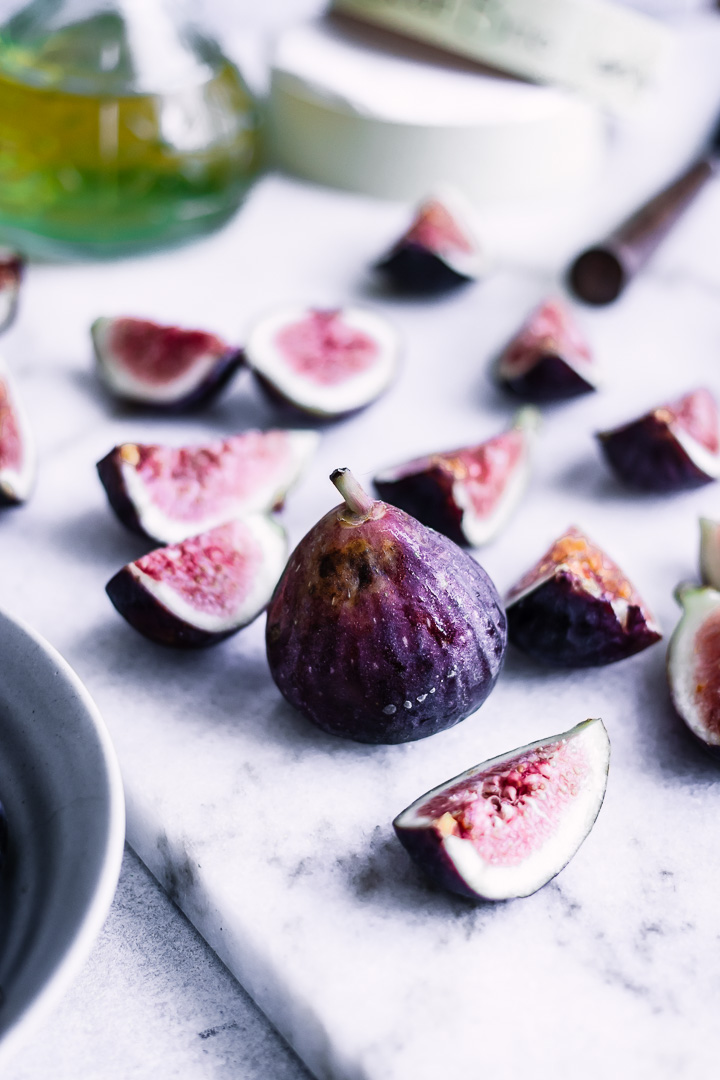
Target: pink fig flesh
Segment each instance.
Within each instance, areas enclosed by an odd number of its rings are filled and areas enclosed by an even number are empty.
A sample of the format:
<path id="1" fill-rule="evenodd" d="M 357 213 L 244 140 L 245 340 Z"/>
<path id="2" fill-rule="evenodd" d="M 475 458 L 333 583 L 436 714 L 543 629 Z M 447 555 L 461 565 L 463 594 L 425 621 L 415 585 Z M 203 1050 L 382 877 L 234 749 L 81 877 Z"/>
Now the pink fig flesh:
<path id="1" fill-rule="evenodd" d="M 667 655 L 667 670 L 668 682 L 674 707 L 693 735 L 716 756 L 720 758 L 720 593 L 715 588 L 684 585 L 679 587 L 676 594 L 683 608 L 683 615 L 671 637 Z"/>
<path id="2" fill-rule="evenodd" d="M 176 542 L 230 520 L 258 512 L 268 512 L 281 506 L 287 492 L 299 476 L 317 445 L 318 437 L 314 432 L 285 430 L 250 431 L 202 445 L 177 448 L 160 445 L 125 443 L 116 447 L 97 464 L 98 472 L 111 505 L 122 522 L 129 528 L 160 542 Z"/>
<path id="3" fill-rule="evenodd" d="M 533 658 L 554 666 L 571 667 L 599 666 L 621 660 L 643 650 L 662 638 L 660 628 L 635 588 L 613 560 L 577 528 L 569 528 L 510 591 L 506 601 L 510 641 Z"/>
<path id="4" fill-rule="evenodd" d="M 594 360 L 589 346 L 566 305 L 558 299 L 544 301 L 530 316 L 502 353 L 497 366 L 497 378 L 502 385 L 526 400 L 540 402 L 562 400 L 595 390 L 597 386 Z"/>
<path id="5" fill-rule="evenodd" d="M 376 266 L 387 282 L 398 292 L 421 295 L 440 293 L 472 281 L 479 276 L 484 262 L 480 249 L 471 229 L 463 219 L 468 215 L 459 204 L 457 196 L 431 197 L 421 204 L 409 228 Z"/>
<path id="6" fill-rule="evenodd" d="M 202 405 L 218 394 L 243 362 L 242 352 L 230 346 L 216 335 L 204 331 L 183 329 L 136 318 L 98 318 L 91 327 L 99 377 L 110 392 L 124 401 L 171 410 L 181 410 Z"/>
<path id="7" fill-rule="evenodd" d="M 495 901 L 531 895 L 564 868 L 587 836 L 598 815 L 606 789 L 610 748 L 607 734 L 601 720 L 593 718 L 570 730 L 486 761 L 422 796 L 393 821 L 397 836 L 421 869 L 439 885 L 469 898 Z"/>
<path id="8" fill-rule="evenodd" d="M 258 323 L 252 331 L 245 350 L 247 361 L 261 386 L 272 398 L 302 413 L 329 419 L 346 415 L 368 405 L 387 389 L 397 370 L 398 343 L 394 331 L 381 316 L 361 308 L 333 309 L 295 308 L 277 312 Z"/>
<path id="9" fill-rule="evenodd" d="M 285 533 L 280 526 L 263 515 L 253 515 L 241 521 L 230 522 L 176 544 L 157 549 L 121 569 L 107 584 L 106 590 L 114 606 L 133 628 L 156 643 L 182 647 L 201 647 L 217 643 L 253 621 L 265 608 L 284 565 L 287 553 Z"/>
<path id="10" fill-rule="evenodd" d="M 707 389 L 698 389 L 671 403 L 657 407 L 639 418 L 619 427 L 598 433 L 597 437 L 606 460 L 618 478 L 627 485 L 642 490 L 666 493 L 698 487 L 716 480 L 720 475 L 720 420 L 716 400 Z"/>
<path id="11" fill-rule="evenodd" d="M 489 541 L 501 530 L 523 494 L 529 477 L 530 463 L 539 417 L 536 410 L 528 408 L 519 413 L 513 426 L 503 433 L 477 445 L 429 455 L 382 472 L 375 477 L 374 484 L 380 497 L 418 518 L 422 523 L 443 533 L 460 545 L 478 546 Z"/>
<path id="12" fill-rule="evenodd" d="M 396 743 L 422 738 L 456 724 L 478 708 L 493 688 L 503 660 L 506 637 L 505 617 L 493 584 L 478 563 L 448 539 L 393 506 L 369 498 L 346 470 L 336 470 L 332 478 L 346 499 L 313 527 L 294 551 L 269 605 L 266 637 L 268 661 L 273 678 L 288 702 L 329 733 L 368 743 Z"/>

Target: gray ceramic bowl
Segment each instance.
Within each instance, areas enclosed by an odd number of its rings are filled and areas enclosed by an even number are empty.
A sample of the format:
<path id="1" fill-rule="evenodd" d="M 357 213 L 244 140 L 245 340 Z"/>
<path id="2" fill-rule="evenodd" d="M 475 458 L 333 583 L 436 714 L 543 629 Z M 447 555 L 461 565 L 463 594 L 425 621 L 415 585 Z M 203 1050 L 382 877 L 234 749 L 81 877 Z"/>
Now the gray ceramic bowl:
<path id="1" fill-rule="evenodd" d="M 105 918 L 117 884 L 124 842 L 124 805 L 121 778 L 112 745 L 100 715 L 81 682 L 57 652 L 33 632 L 0 611 L 0 798 L 6 809 L 10 838 L 7 859 L 0 878 L 0 1068 L 19 1043 L 51 1008 L 85 960 Z"/>

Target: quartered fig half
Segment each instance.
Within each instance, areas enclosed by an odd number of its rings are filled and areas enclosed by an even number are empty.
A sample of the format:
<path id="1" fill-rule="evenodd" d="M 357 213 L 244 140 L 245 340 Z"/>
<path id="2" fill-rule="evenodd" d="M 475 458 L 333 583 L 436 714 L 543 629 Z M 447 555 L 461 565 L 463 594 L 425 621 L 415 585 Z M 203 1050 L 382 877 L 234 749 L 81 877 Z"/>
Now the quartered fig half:
<path id="1" fill-rule="evenodd" d="M 704 584 L 720 590 L 720 522 L 705 518 L 700 518 L 700 525 L 701 536 L 700 545 L 700 565 L 701 577 Z"/>
<path id="2" fill-rule="evenodd" d="M 428 455 L 384 471 L 375 477 L 374 484 L 380 497 L 412 514 L 424 524 L 440 531 L 461 545 L 478 546 L 489 541 L 502 529 L 525 491 L 530 473 L 531 461 L 539 419 L 538 411 L 529 406 L 518 413 L 512 428 L 478 445 Z"/>
<path id="3" fill-rule="evenodd" d="M 505 348 L 499 359 L 496 372 L 497 379 L 505 387 L 526 400 L 536 402 L 549 402 L 567 399 L 595 390 L 597 386 L 596 365 L 590 348 L 567 306 L 558 299 L 550 299 L 541 304 L 529 317 L 516 335 Z"/>
<path id="4" fill-rule="evenodd" d="M 485 259 L 475 235 L 471 220 L 473 215 L 458 192 L 444 191 L 428 198 L 418 208 L 409 228 L 375 267 L 396 292 L 414 295 L 430 295 L 444 292 L 477 279 L 484 269 Z"/>
<path id="5" fill-rule="evenodd" d="M 242 520 L 227 523 L 176 544 L 157 549 L 122 568 L 107 584 L 106 590 L 113 604 L 129 624 L 149 639 L 161 644 L 184 647 L 210 646 L 236 632 L 254 620 L 266 606 L 283 568 L 287 555 L 286 537 L 283 529 L 266 515 L 253 515 Z"/>
<path id="6" fill-rule="evenodd" d="M 260 321 L 251 332 L 245 351 L 247 362 L 261 385 L 273 399 L 318 418 L 332 419 L 354 412 L 368 405 L 387 389 L 396 374 L 399 348 L 395 331 L 385 319 L 373 312 L 361 308 L 325 309 L 297 307 L 280 311 Z"/>
<path id="7" fill-rule="evenodd" d="M 124 401 L 162 409 L 179 410 L 196 407 L 215 397 L 234 374 L 243 361 L 242 351 L 232 347 L 215 335 L 204 331 L 184 329 L 130 317 L 104 318 L 96 319 L 91 328 L 99 377 L 109 391 Z"/>
<path id="8" fill-rule="evenodd" d="M 662 638 L 660 628 L 636 590 L 613 560 L 577 528 L 572 527 L 557 540 L 543 556 L 508 593 L 506 605 L 510 641 L 530 656 L 549 665 L 565 667 L 599 666 L 621 660 L 643 650 Z"/>
<path id="9" fill-rule="evenodd" d="M 4 330 L 12 321 L 16 312 L 18 298 L 24 265 L 23 261 L 19 254 L 6 248 L 0 247 L 0 331 Z"/>
<path id="10" fill-rule="evenodd" d="M 14 505 L 26 501 L 30 494 L 35 480 L 36 464 L 34 441 L 13 380 L 5 364 L 0 361 L 0 506 Z"/>
<path id="11" fill-rule="evenodd" d="M 369 743 L 397 743 L 422 738 L 458 723 L 479 707 L 493 688 L 501 667 L 506 643 L 506 621 L 495 587 L 480 565 L 457 545 L 396 507 L 370 499 L 347 469 L 339 469 L 330 476 L 345 500 L 317 523 L 294 550 L 269 606 L 266 639 L 271 674 L 284 697 L 318 726 L 335 735 Z"/>
<path id="12" fill-rule="evenodd" d="M 675 593 L 683 608 L 683 614 L 670 640 L 667 656 L 667 677 L 674 707 L 691 732 L 716 755 L 720 757 L 720 593 L 716 588 L 681 585 Z"/>
<path id="13" fill-rule="evenodd" d="M 720 478 L 720 420 L 716 400 L 706 388 L 694 391 L 671 403 L 657 407 L 634 421 L 597 434 L 601 449 L 609 465 L 621 481 L 628 485 L 642 490 L 666 493 L 699 487 Z"/>
<path id="14" fill-rule="evenodd" d="M 130 529 L 163 543 L 174 543 L 233 519 L 280 508 L 287 492 L 297 480 L 317 447 L 319 436 L 314 432 L 277 429 L 263 432 L 253 430 L 204 444 L 176 448 L 165 445 L 126 443 L 117 446 L 96 465 L 111 505 L 120 520 Z"/>
<path id="15" fill-rule="evenodd" d="M 565 733 L 544 739 L 483 762 L 422 796 L 393 821 L 397 836 L 416 863 L 440 886 L 472 899 L 495 901 L 527 896 L 541 888 L 567 865 L 591 830 L 604 800 L 611 747 L 601 719 L 588 719 Z"/>

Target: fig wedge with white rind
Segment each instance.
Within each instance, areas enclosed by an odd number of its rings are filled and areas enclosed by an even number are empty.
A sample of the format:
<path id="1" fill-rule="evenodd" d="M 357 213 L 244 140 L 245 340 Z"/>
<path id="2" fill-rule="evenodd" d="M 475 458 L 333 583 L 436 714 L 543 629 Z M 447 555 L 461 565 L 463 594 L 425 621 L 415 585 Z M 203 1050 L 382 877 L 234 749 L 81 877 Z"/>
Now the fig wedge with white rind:
<path id="1" fill-rule="evenodd" d="M 622 660 L 643 650 L 662 638 L 660 629 L 648 607 L 618 565 L 599 547 L 577 528 L 571 526 L 509 592 L 506 599 L 509 641 L 535 659 L 553 666 L 568 667 L 598 666 Z"/>
<path id="2" fill-rule="evenodd" d="M 683 608 L 683 614 L 670 639 L 667 656 L 667 678 L 674 707 L 693 735 L 715 754 L 720 756 L 720 592 L 714 588 L 693 586 L 685 584 L 676 589 L 676 597 Z"/>
<path id="3" fill-rule="evenodd" d="M 339 418 L 367 406 L 386 390 L 396 375 L 399 349 L 398 339 L 394 329 L 382 316 L 363 308 L 326 309 L 295 307 L 276 312 L 257 323 L 250 335 L 245 348 L 246 361 L 261 385 L 273 398 L 293 407 L 303 413 L 325 419 Z"/>
<path id="4" fill-rule="evenodd" d="M 13 379 L 5 363 L 0 360 L 0 506 L 14 505 L 26 501 L 31 493 L 36 473 L 35 443 Z"/>
<path id="5" fill-rule="evenodd" d="M 23 261 L 19 254 L 9 249 L 0 247 L 0 331 L 6 329 L 12 321 L 16 312 L 20 286 L 24 266 Z"/>
<path id="6" fill-rule="evenodd" d="M 401 508 L 428 526 L 440 531 L 461 545 L 479 546 L 488 542 L 502 530 L 524 493 L 529 479 L 540 414 L 534 407 L 528 407 L 519 411 L 510 429 L 478 445 L 428 455 L 376 474 L 374 485 L 382 499 Z"/>
<path id="7" fill-rule="evenodd" d="M 528 401 L 545 402 L 564 400 L 597 389 L 598 383 L 596 367 L 592 351 L 564 302 L 556 298 L 544 302 L 531 314 L 501 354 L 496 371 L 497 380 L 507 389 Z"/>
<path id="8" fill-rule="evenodd" d="M 177 448 L 161 445 L 126 443 L 117 446 L 97 464 L 98 472 L 112 507 L 122 522 L 132 530 L 162 543 L 174 543 L 228 521 L 259 512 L 268 512 L 281 506 L 288 491 L 297 480 L 317 447 L 320 437 L 313 431 L 276 429 L 263 432 L 253 430 L 205 444 Z"/>
<path id="9" fill-rule="evenodd" d="M 102 317 L 95 320 L 91 328 L 99 378 L 113 395 L 127 402 L 164 409 L 181 411 L 199 406 L 216 396 L 243 363 L 242 351 L 230 346 L 214 334 L 159 324 L 151 321 L 127 317 L 111 318 Z"/>
<path id="10" fill-rule="evenodd" d="M 700 388 L 675 401 L 658 407 L 637 419 L 614 429 L 599 432 L 596 436 L 606 460 L 618 478 L 627 485 L 642 490 L 665 493 L 696 488 L 720 478 L 720 416 L 715 398 L 707 389 Z"/>
<path id="11" fill-rule="evenodd" d="M 440 886 L 472 899 L 495 901 L 527 896 L 537 891 L 565 867 L 590 832 L 601 807 L 606 789 L 610 754 L 610 742 L 601 719 L 589 719 L 564 733 L 544 739 L 483 762 L 420 797 L 392 822 L 398 837 L 415 862 Z"/>
<path id="12" fill-rule="evenodd" d="M 720 522 L 705 518 L 700 518 L 700 525 L 701 536 L 700 545 L 700 564 L 701 576 L 703 583 L 716 589 L 720 589 Z"/>
<path id="13" fill-rule="evenodd" d="M 411 225 L 385 256 L 376 264 L 376 268 L 396 291 L 410 295 L 434 295 L 468 283 L 478 278 L 485 268 L 485 258 L 475 234 L 472 211 L 458 190 L 444 188 L 431 195 L 418 207 Z"/>
<path id="14" fill-rule="evenodd" d="M 284 529 L 265 515 L 253 515 L 240 521 L 230 522 L 176 544 L 158 549 L 122 568 L 107 584 L 106 591 L 117 610 L 140 633 L 158 643 L 182 647 L 203 647 L 218 642 L 252 622 L 266 607 L 287 559 L 287 541 Z"/>

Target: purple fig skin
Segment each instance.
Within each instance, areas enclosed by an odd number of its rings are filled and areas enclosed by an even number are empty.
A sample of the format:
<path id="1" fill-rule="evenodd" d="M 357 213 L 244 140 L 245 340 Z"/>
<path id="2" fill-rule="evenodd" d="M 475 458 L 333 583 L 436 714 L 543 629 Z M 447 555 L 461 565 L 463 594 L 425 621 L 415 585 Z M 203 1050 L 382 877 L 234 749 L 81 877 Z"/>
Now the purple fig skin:
<path id="1" fill-rule="evenodd" d="M 540 358 L 533 367 L 518 377 L 503 380 L 502 385 L 523 400 L 538 403 L 545 403 L 568 399 L 593 391 L 597 388 L 585 378 L 561 356 L 548 353 Z"/>
<path id="2" fill-rule="evenodd" d="M 423 738 L 458 723 L 479 707 L 491 691 L 501 668 L 506 644 L 506 620 L 496 589 L 482 567 L 448 538 L 424 526 L 403 511 L 382 502 L 372 502 L 363 492 L 367 513 L 357 516 L 344 503 L 327 513 L 302 540 L 293 553 L 269 604 L 266 634 L 267 654 L 272 676 L 288 702 L 328 733 L 366 743 L 397 743 Z"/>
<path id="3" fill-rule="evenodd" d="M 128 496 L 121 472 L 119 447 L 115 448 L 96 464 L 99 477 L 105 490 L 112 509 L 125 527 L 135 533 L 143 536 L 147 535 L 141 524 L 134 505 Z"/>
<path id="4" fill-rule="evenodd" d="M 106 585 L 106 593 L 116 609 L 135 630 L 153 642 L 177 648 L 203 648 L 214 644 L 232 635 L 236 630 L 230 629 L 224 632 L 218 632 L 201 629 L 183 620 L 157 601 L 150 598 L 127 567 L 122 567 Z"/>
<path id="5" fill-rule="evenodd" d="M 445 851 L 440 833 L 434 829 L 404 829 L 394 821 L 393 826 L 397 837 L 415 864 L 439 887 L 477 902 L 479 896 L 469 886 Z"/>
<path id="6" fill-rule="evenodd" d="M 668 493 L 696 488 L 712 482 L 717 478 L 709 475 L 696 465 L 675 437 L 667 423 L 652 413 L 635 421 L 610 431 L 598 433 L 597 437 L 602 452 L 613 471 L 627 485 L 642 490 L 661 493 Z"/>
<path id="7" fill-rule="evenodd" d="M 376 263 L 376 269 L 381 272 L 397 294 L 429 296 L 440 294 L 470 283 L 474 278 L 461 273 L 448 264 L 440 255 L 415 242 L 402 240 L 385 258 Z"/>
<path id="8" fill-rule="evenodd" d="M 511 590 L 506 600 L 510 641 L 532 657 L 554 666 L 569 667 L 598 666 L 618 661 L 638 652 L 661 639 L 660 628 L 638 592 L 613 560 L 576 527 L 570 527 Z"/>
<path id="9" fill-rule="evenodd" d="M 468 540 L 462 528 L 463 513 L 454 498 L 453 478 L 447 470 L 433 466 L 422 472 L 408 475 L 387 483 L 377 479 L 373 482 L 380 498 L 392 503 L 400 503 L 411 516 L 421 519 L 429 527 L 448 536 L 453 542 L 463 547 L 468 546 Z"/>
<path id="10" fill-rule="evenodd" d="M 619 661 L 640 652 L 660 639 L 660 634 L 650 627 L 639 608 L 631 605 L 625 626 L 621 625 L 610 601 L 594 597 L 582 589 L 573 575 L 560 571 L 551 579 L 516 602 L 507 605 L 509 641 L 533 658 L 558 667 L 579 667 L 600 666 Z"/>

